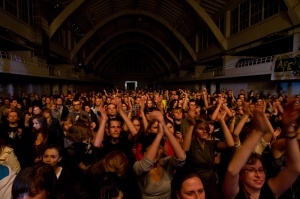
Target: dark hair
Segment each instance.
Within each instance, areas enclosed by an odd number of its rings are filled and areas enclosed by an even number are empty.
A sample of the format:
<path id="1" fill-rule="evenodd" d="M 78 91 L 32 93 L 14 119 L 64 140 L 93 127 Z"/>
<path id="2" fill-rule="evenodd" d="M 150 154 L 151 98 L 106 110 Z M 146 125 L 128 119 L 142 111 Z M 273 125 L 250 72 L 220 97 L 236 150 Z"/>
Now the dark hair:
<path id="1" fill-rule="evenodd" d="M 110 118 L 112 119 L 108 119 L 107 124 L 108 122 L 108 128 L 110 128 L 111 124 L 112 121 L 116 121 L 119 122 L 121 127 L 123 126 L 123 123 L 120 119 L 116 118 Z"/>
<path id="2" fill-rule="evenodd" d="M 48 146 L 47 146 L 44 151 L 44 152 L 49 149 L 53 149 L 57 150 L 57 151 L 59 155 L 59 157 L 62 157 L 63 153 L 63 148 L 60 146 L 56 144 L 52 144 Z"/>
<path id="3" fill-rule="evenodd" d="M 181 169 L 177 170 L 173 177 L 172 182 L 171 180 L 172 198 L 177 198 L 176 195 L 177 192 L 180 192 L 183 182 L 188 179 L 195 177 L 199 178 L 201 181 L 201 178 L 199 174 L 193 169 Z"/>
<path id="4" fill-rule="evenodd" d="M 46 113 L 52 114 L 50 113 L 52 112 L 50 108 L 44 108 L 42 111 L 43 114 Z"/>
<path id="5" fill-rule="evenodd" d="M 82 142 L 82 141 L 87 139 L 92 138 L 92 133 L 90 131 L 89 127 L 83 123 L 74 123 L 70 129 L 66 137 L 71 140 L 75 142 Z"/>
<path id="6" fill-rule="evenodd" d="M 248 160 L 247 160 L 246 164 L 251 165 L 255 164 L 256 161 L 259 160 L 262 162 L 263 165 L 263 163 L 262 156 L 259 155 L 255 153 L 252 153 Z"/>
<path id="7" fill-rule="evenodd" d="M 156 138 L 157 134 L 153 133 L 150 133 L 144 137 L 142 141 L 142 152 L 145 152 L 147 148 L 151 145 L 155 138 Z M 162 146 L 166 145 L 165 144 L 165 140 L 163 139 L 161 139 L 160 144 Z"/>
<path id="8" fill-rule="evenodd" d="M 95 187 L 91 189 L 92 193 L 92 198 L 107 199 L 111 199 L 119 196 L 121 190 L 124 194 L 123 188 L 124 189 L 120 178 L 115 174 L 111 172 L 106 172 L 102 174 L 101 174 L 98 179 L 101 179 L 94 185 Z"/>
<path id="9" fill-rule="evenodd" d="M 47 199 L 54 199 L 56 194 L 56 177 L 54 169 L 49 165 L 45 164 L 37 164 L 31 167 L 28 167 L 20 171 L 16 177 L 13 183 L 12 188 L 12 193 L 13 199 L 15 199 L 19 198 L 21 194 L 28 193 L 33 192 L 31 191 L 37 192 L 45 190 L 47 194 Z"/>

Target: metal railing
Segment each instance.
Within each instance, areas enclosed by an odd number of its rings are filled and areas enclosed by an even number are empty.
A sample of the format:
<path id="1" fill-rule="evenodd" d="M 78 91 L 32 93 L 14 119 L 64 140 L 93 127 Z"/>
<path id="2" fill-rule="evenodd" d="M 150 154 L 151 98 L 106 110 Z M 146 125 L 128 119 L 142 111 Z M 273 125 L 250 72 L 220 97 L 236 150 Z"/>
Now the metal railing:
<path id="1" fill-rule="evenodd" d="M 30 64 L 34 66 L 42 67 L 43 68 L 50 69 L 54 67 L 53 65 L 50 65 L 44 62 L 37 60 L 23 57 L 15 55 L 15 54 L 8 53 L 6 52 L 0 51 L 0 58 L 5 59 L 7 59 L 13 61 L 20 62 L 18 63 Z"/>
<path id="2" fill-rule="evenodd" d="M 14 54 L 2 51 L 0 51 L 0 59 L 5 59 L 21 63 L 30 65 L 36 67 L 41 67 L 49 70 L 49 76 L 53 76 L 54 77 L 71 79 L 78 80 L 86 80 L 99 81 L 99 78 L 95 77 L 88 77 L 88 79 L 85 75 L 78 73 L 80 72 L 75 72 L 70 68 L 66 68 L 62 66 L 58 65 L 50 65 L 43 61 L 18 56 Z"/>
<path id="3" fill-rule="evenodd" d="M 266 63 L 273 62 L 274 56 L 267 56 L 269 57 L 265 57 L 254 59 L 241 62 L 236 63 L 238 64 L 225 65 L 225 68 L 226 70 L 229 69 L 243 67 L 244 67 L 260 64 Z"/>

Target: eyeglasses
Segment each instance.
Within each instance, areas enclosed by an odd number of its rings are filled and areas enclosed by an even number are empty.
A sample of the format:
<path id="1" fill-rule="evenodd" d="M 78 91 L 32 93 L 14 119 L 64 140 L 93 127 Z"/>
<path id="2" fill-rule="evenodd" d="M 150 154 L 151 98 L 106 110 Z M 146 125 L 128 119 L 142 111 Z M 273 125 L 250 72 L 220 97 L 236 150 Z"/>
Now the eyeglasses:
<path id="1" fill-rule="evenodd" d="M 256 169 L 252 168 L 248 169 L 243 169 L 242 171 L 246 172 L 244 173 L 256 174 L 258 172 L 260 174 L 265 174 L 266 172 L 267 171 L 263 168 Z"/>

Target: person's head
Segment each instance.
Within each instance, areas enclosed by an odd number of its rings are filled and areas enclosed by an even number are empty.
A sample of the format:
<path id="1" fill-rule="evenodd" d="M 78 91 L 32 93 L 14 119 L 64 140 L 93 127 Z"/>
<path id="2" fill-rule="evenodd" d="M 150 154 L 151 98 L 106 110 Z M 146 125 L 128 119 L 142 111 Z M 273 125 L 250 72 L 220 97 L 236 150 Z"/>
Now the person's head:
<path id="1" fill-rule="evenodd" d="M 95 100 L 95 104 L 98 108 L 100 106 L 102 101 L 101 98 L 97 97 Z"/>
<path id="2" fill-rule="evenodd" d="M 73 124 L 69 130 L 66 137 L 71 140 L 75 142 L 84 142 L 88 140 L 88 139 L 92 139 L 93 136 L 89 128 L 90 127 L 85 124 L 80 122 L 77 122 Z"/>
<path id="3" fill-rule="evenodd" d="M 125 175 L 128 170 L 129 166 L 129 162 L 126 156 L 122 151 L 116 150 L 107 154 L 104 158 L 104 168 L 106 172 L 112 172 L 119 176 L 120 177 Z"/>
<path id="4" fill-rule="evenodd" d="M 62 126 L 64 130 L 68 131 L 72 126 L 72 119 L 70 118 L 66 118 L 61 121 L 61 126 Z"/>
<path id="5" fill-rule="evenodd" d="M 208 134 L 210 129 L 209 130 L 209 126 L 207 122 L 207 121 L 200 119 L 201 120 L 196 120 L 196 124 L 194 130 L 194 134 L 195 134 L 197 138 L 204 139 L 204 140 L 208 138 Z"/>
<path id="6" fill-rule="evenodd" d="M 174 124 L 171 120 L 167 119 L 165 119 L 165 121 L 166 125 L 171 133 L 174 134 L 175 129 L 174 128 Z"/>
<path id="7" fill-rule="evenodd" d="M 19 116 L 18 118 L 18 113 L 15 111 L 11 111 L 7 113 L 7 119 L 10 124 L 14 124 L 18 122 Z"/>
<path id="8" fill-rule="evenodd" d="M 176 108 L 172 109 L 172 111 L 173 119 L 178 121 L 182 120 L 183 117 L 182 110 L 181 108 Z"/>
<path id="9" fill-rule="evenodd" d="M 56 99 L 56 103 L 59 107 L 60 106 L 63 104 L 63 98 L 59 97 Z"/>
<path id="10" fill-rule="evenodd" d="M 40 115 L 41 113 L 42 112 L 40 107 L 36 105 L 34 106 L 33 107 L 33 114 L 36 115 Z"/>
<path id="11" fill-rule="evenodd" d="M 127 105 L 124 103 L 122 103 L 122 110 L 125 111 L 127 110 Z"/>
<path id="12" fill-rule="evenodd" d="M 144 137 L 142 141 L 142 153 L 148 152 L 147 151 L 155 139 L 157 135 L 158 134 L 152 133 L 150 133 Z M 165 144 L 165 140 L 163 139 L 161 139 L 160 144 L 158 148 L 157 153 L 155 159 L 157 160 L 163 157 L 164 155 L 163 151 Z"/>
<path id="13" fill-rule="evenodd" d="M 157 133 L 158 131 L 158 126 L 159 124 L 157 120 L 151 120 L 148 125 L 147 130 L 146 128 L 146 133 Z"/>
<path id="14" fill-rule="evenodd" d="M 42 199 L 53 199 L 55 198 L 56 182 L 56 176 L 53 168 L 50 166 L 46 164 L 37 164 L 33 166 L 25 168 L 18 173 L 13 183 L 12 188 L 12 198 L 15 199 L 20 199 L 24 198 L 29 199 L 37 198 Z"/>
<path id="15" fill-rule="evenodd" d="M 122 182 L 120 178 L 115 174 L 111 172 L 106 172 L 102 174 L 99 177 L 98 183 L 96 183 L 96 187 L 93 188 L 92 192 L 93 198 L 110 199 L 122 199 L 124 190 Z"/>
<path id="16" fill-rule="evenodd" d="M 16 100 L 18 99 L 10 99 L 10 107 L 13 108 L 17 108 L 18 101 Z"/>
<path id="17" fill-rule="evenodd" d="M 239 115 L 244 115 L 243 108 L 242 106 L 238 106 L 236 109 L 236 113 Z"/>
<path id="18" fill-rule="evenodd" d="M 175 173 L 171 182 L 172 194 L 172 198 L 183 199 L 193 199 L 195 198 L 200 199 L 205 199 L 205 193 L 203 184 L 199 175 L 194 170 L 186 169 L 180 169 Z"/>
<path id="19" fill-rule="evenodd" d="M 140 118 L 137 117 L 133 117 L 131 120 L 134 126 L 134 128 L 138 131 L 136 132 L 140 132 L 142 126 L 140 125 L 142 124 Z"/>
<path id="20" fill-rule="evenodd" d="M 84 111 L 86 111 L 88 113 L 92 112 L 91 111 L 91 106 L 87 103 L 85 103 L 84 106 Z"/>
<path id="21" fill-rule="evenodd" d="M 44 110 L 43 108 L 42 114 L 46 119 L 51 118 L 51 114 L 52 116 L 51 112 L 52 112 L 50 108 L 45 108 Z"/>
<path id="22" fill-rule="evenodd" d="M 45 99 L 45 103 L 48 104 L 52 103 L 51 102 L 51 98 L 50 97 L 46 97 Z"/>
<path id="23" fill-rule="evenodd" d="M 34 94 L 34 97 L 37 101 L 39 99 L 39 95 L 38 94 Z"/>
<path id="24" fill-rule="evenodd" d="M 112 100 L 111 97 L 107 97 L 106 100 L 106 104 L 110 104 Z"/>
<path id="25" fill-rule="evenodd" d="M 55 167 L 56 167 L 61 160 L 62 158 L 62 148 L 58 145 L 49 145 L 45 150 L 43 156 L 43 162 L 50 165 L 50 166 Z"/>
<path id="26" fill-rule="evenodd" d="M 244 94 L 240 94 L 239 93 L 238 98 L 242 100 L 240 101 L 244 101 L 245 99 L 245 95 Z"/>
<path id="27" fill-rule="evenodd" d="M 256 190 L 254 191 L 260 190 L 264 183 L 265 183 L 266 175 L 264 167 L 262 163 L 261 157 L 258 155 L 253 153 L 250 157 L 247 162 L 243 167 L 240 172 L 240 181 L 245 189 L 247 190 L 245 191 Z"/>
<path id="28" fill-rule="evenodd" d="M 46 118 L 42 116 L 38 116 L 34 118 L 33 117 L 32 123 L 33 121 L 33 129 L 36 131 L 41 131 L 45 133 L 47 132 L 47 129 L 48 127 Z"/>
<path id="29" fill-rule="evenodd" d="M 107 105 L 107 114 L 110 116 L 115 116 L 117 113 L 116 105 L 111 103 Z"/>
<path id="30" fill-rule="evenodd" d="M 120 120 L 116 119 L 110 119 L 108 122 L 108 126 L 109 134 L 111 138 L 116 139 L 120 137 L 120 134 L 122 130 L 122 122 Z"/>
<path id="31" fill-rule="evenodd" d="M 79 112 L 82 108 L 82 104 L 80 100 L 78 99 L 74 99 L 72 102 L 73 108 L 74 106 L 74 111 L 77 112 Z"/>
<path id="32" fill-rule="evenodd" d="M 153 107 L 153 103 L 152 100 L 147 100 L 146 105 L 146 107 L 151 108 Z"/>
<path id="33" fill-rule="evenodd" d="M 194 110 L 196 108 L 196 104 L 195 100 L 189 100 L 188 104 L 188 108 L 191 110 Z"/>

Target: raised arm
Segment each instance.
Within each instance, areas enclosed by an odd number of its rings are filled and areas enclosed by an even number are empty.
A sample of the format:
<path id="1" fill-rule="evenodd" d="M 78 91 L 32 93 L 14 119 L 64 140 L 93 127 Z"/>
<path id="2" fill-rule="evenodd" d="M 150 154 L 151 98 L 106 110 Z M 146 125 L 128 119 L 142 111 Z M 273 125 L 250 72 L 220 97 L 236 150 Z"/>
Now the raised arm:
<path id="1" fill-rule="evenodd" d="M 300 130 L 298 126 L 297 132 L 295 128 L 296 121 L 300 116 L 300 107 L 296 100 L 288 103 L 284 110 L 282 117 L 283 133 L 285 133 L 286 149 L 285 156 L 286 154 L 286 166 L 280 171 L 278 175 L 268 180 L 269 186 L 273 193 L 275 197 L 278 197 L 292 185 L 300 173 L 300 157 L 299 144 L 297 138 L 298 134 Z"/>
<path id="2" fill-rule="evenodd" d="M 202 91 L 203 100 L 204 100 L 205 109 L 207 110 L 209 108 L 208 95 L 207 91 L 208 90 L 204 89 Z"/>
<path id="3" fill-rule="evenodd" d="M 187 107 L 188 103 L 188 93 L 183 91 L 183 90 L 180 89 L 180 91 L 184 94 L 183 105 L 182 106 L 183 110 L 187 110 L 188 106 Z"/>
<path id="4" fill-rule="evenodd" d="M 228 147 L 233 147 L 234 145 L 234 141 L 232 135 L 229 130 L 227 125 L 226 124 L 225 119 L 224 119 L 226 115 L 226 113 L 225 111 L 221 111 L 217 117 L 217 119 L 220 124 L 221 128 L 222 128 L 225 140 L 225 142 L 219 142 L 217 146 L 219 150 L 220 149 L 224 149 Z"/>
<path id="5" fill-rule="evenodd" d="M 148 126 L 148 122 L 146 117 L 144 113 L 145 105 L 145 97 L 142 97 L 139 103 L 140 109 L 140 115 L 142 118 L 142 120 L 144 128 L 147 128 Z"/>
<path id="6" fill-rule="evenodd" d="M 108 118 L 104 107 L 103 106 L 102 104 L 100 107 L 101 118 L 100 116 L 99 121 L 99 128 L 96 134 L 93 145 L 96 147 L 102 147 L 102 143 L 104 136 L 105 130 L 105 126 L 107 122 Z"/>
<path id="7" fill-rule="evenodd" d="M 159 124 L 158 127 L 158 132 L 153 142 L 152 143 L 147 149 L 144 156 L 149 160 L 154 162 L 156 158 L 157 152 L 160 145 L 160 142 L 163 137 L 164 133 L 163 134 L 163 129 L 161 124 Z"/>
<path id="8" fill-rule="evenodd" d="M 152 118 L 158 120 L 159 124 L 161 124 L 163 131 L 165 135 L 169 141 L 174 151 L 174 153 L 177 159 L 185 159 L 185 153 L 178 142 L 175 137 L 170 131 L 166 125 L 162 114 L 160 111 L 153 111 L 151 114 Z"/>
<path id="9" fill-rule="evenodd" d="M 239 174 L 242 168 L 246 163 L 252 152 L 254 148 L 259 141 L 263 135 L 267 130 L 267 129 L 263 121 L 263 114 L 259 112 L 255 112 L 253 113 L 254 117 L 253 119 L 255 128 L 248 138 L 244 141 L 240 148 L 236 151 L 230 162 L 228 166 L 223 185 L 223 191 L 225 198 L 235 198 L 239 191 Z"/>
<path id="10" fill-rule="evenodd" d="M 219 93 L 217 100 L 217 105 L 214 111 L 211 116 L 211 120 L 214 120 L 212 121 L 216 120 L 217 116 L 218 115 L 220 110 L 223 103 L 223 99 L 221 95 Z"/>
<path id="11" fill-rule="evenodd" d="M 189 124 L 189 126 L 187 128 L 185 135 L 183 139 L 183 142 L 182 147 L 184 151 L 189 151 L 191 143 L 193 132 L 195 126 L 196 120 L 195 122 L 195 118 L 198 116 L 196 115 L 194 110 L 189 110 L 189 112 L 187 114 L 187 120 Z"/>
<path id="12" fill-rule="evenodd" d="M 118 109 L 120 115 L 123 119 L 128 128 L 131 135 L 134 136 L 138 133 L 136 129 L 135 129 L 133 124 L 129 118 L 128 118 L 126 114 L 122 108 L 121 98 L 120 100 L 120 98 L 116 98 L 115 101 L 115 103 Z"/>
<path id="13" fill-rule="evenodd" d="M 249 118 L 250 114 L 249 108 L 248 107 L 246 103 L 243 103 L 243 109 L 244 115 L 243 115 L 238 123 L 234 129 L 233 133 L 233 137 L 235 144 L 235 145 L 237 148 L 240 144 L 239 134 L 240 134 L 243 128 L 243 127 Z"/>

